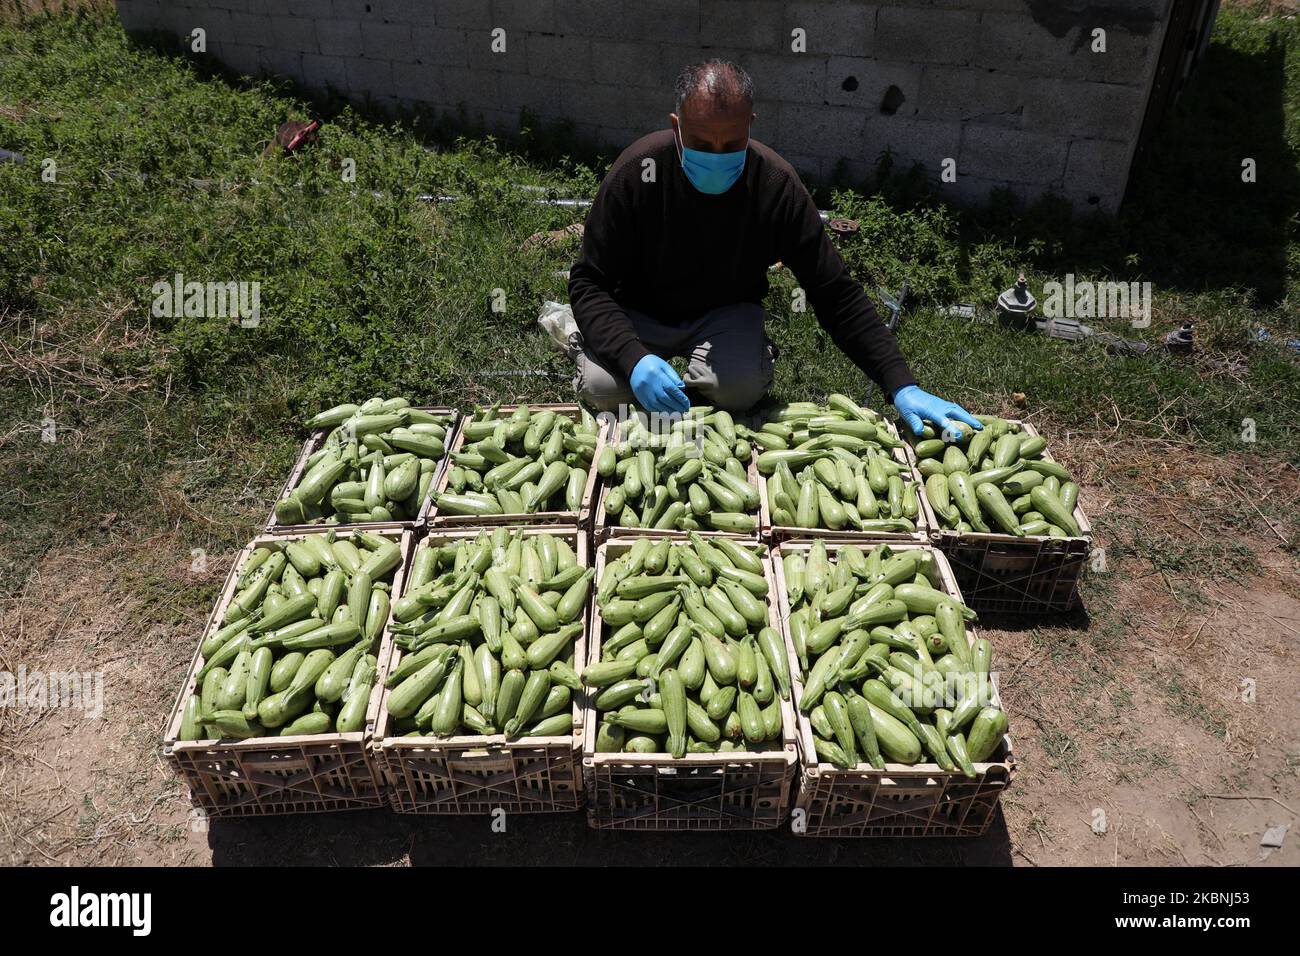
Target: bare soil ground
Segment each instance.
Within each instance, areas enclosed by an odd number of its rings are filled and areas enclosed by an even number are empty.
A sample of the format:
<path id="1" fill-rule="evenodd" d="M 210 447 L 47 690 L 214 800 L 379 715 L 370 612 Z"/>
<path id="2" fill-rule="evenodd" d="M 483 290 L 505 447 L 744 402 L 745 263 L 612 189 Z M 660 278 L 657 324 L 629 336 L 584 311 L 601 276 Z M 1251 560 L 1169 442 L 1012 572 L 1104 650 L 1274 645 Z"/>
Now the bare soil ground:
<path id="1" fill-rule="evenodd" d="M 103 672 L 104 708 L 99 720 L 70 709 L 0 708 L 0 863 L 133 865 L 510 863 L 593 864 L 973 863 L 1031 865 L 1295 865 L 1300 862 L 1300 700 L 1300 586 L 1294 538 L 1300 484 L 1293 468 L 1197 454 L 1178 444 L 1127 444 L 1104 434 L 1062 436 L 1052 447 L 1081 474 L 1107 564 L 1086 579 L 1083 610 L 1060 622 L 986 621 L 1019 760 L 1020 772 L 1003 800 L 1004 814 L 983 839 L 831 842 L 788 834 L 619 835 L 589 830 L 583 814 L 515 818 L 498 834 L 485 819 L 412 819 L 381 811 L 211 823 L 191 818 L 186 794 L 160 758 L 160 743 L 170 706 L 233 554 L 214 557 L 198 570 L 181 533 L 137 541 L 108 525 L 76 547 L 47 555 L 16 599 L 0 607 L 0 670 Z M 1292 826 L 1281 850 L 1262 851 L 1261 834 L 1276 824 Z"/>

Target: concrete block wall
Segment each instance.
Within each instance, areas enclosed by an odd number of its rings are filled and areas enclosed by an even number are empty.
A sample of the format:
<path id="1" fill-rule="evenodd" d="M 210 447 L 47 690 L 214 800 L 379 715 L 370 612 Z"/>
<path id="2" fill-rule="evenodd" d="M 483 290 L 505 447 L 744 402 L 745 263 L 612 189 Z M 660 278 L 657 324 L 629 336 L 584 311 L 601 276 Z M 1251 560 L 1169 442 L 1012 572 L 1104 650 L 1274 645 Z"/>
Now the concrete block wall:
<path id="1" fill-rule="evenodd" d="M 581 137 L 618 149 L 645 132 L 666 126 L 673 78 L 686 63 L 714 55 L 736 60 L 752 73 L 757 90 L 755 137 L 772 146 L 812 180 L 827 180 L 840 162 L 852 176 L 864 177 L 887 147 L 903 165 L 919 161 L 951 202 L 978 205 L 993 187 L 1005 187 L 1028 199 L 1051 190 L 1082 207 L 1118 208 L 1173 0 L 542 0 L 117 0 L 127 30 L 168 32 L 182 38 L 201 26 L 209 52 L 240 74 L 278 74 L 312 89 L 332 88 L 355 100 L 388 109 L 418 105 L 467 117 L 505 135 L 517 131 L 522 109 L 543 121 L 569 120 Z"/>

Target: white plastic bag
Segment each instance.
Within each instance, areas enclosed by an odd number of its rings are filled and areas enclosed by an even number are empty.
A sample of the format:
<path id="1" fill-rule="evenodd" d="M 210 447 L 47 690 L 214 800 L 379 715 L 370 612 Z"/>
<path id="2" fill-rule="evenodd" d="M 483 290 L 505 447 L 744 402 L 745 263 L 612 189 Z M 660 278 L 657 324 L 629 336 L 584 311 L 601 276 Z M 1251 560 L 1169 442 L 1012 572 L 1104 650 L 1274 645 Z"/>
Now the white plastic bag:
<path id="1" fill-rule="evenodd" d="M 571 306 L 564 303 L 547 300 L 543 304 L 538 320 L 539 324 L 572 362 L 583 349 L 582 338 L 575 321 Z"/>

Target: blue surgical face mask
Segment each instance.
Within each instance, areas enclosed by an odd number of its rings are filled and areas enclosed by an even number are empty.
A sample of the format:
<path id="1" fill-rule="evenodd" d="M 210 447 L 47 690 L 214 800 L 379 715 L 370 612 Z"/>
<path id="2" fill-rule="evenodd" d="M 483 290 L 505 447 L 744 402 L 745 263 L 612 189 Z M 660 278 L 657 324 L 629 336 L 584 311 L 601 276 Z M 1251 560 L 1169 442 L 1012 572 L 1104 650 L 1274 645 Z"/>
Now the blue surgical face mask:
<path id="1" fill-rule="evenodd" d="M 681 138 L 680 120 L 678 126 L 678 142 L 683 171 L 693 186 L 702 193 L 716 195 L 726 192 L 737 180 L 744 169 L 748 147 L 735 152 L 713 153 L 686 148 Z"/>

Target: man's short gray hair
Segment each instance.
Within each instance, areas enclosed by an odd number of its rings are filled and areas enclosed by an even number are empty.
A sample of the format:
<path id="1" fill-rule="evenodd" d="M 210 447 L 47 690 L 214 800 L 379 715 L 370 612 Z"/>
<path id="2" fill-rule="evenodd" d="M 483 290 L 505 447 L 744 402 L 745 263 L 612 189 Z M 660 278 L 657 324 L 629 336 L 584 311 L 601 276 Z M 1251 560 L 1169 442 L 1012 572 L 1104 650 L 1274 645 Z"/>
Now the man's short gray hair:
<path id="1" fill-rule="evenodd" d="M 745 101 L 752 104 L 754 99 L 754 87 L 752 79 L 744 69 L 733 62 L 719 59 L 712 59 L 684 67 L 674 83 L 675 111 L 680 114 L 685 101 L 693 95 L 698 93 L 727 102 L 736 101 Z"/>

